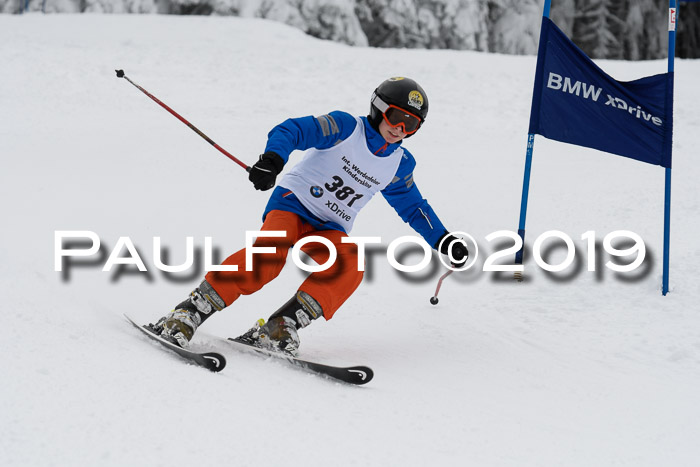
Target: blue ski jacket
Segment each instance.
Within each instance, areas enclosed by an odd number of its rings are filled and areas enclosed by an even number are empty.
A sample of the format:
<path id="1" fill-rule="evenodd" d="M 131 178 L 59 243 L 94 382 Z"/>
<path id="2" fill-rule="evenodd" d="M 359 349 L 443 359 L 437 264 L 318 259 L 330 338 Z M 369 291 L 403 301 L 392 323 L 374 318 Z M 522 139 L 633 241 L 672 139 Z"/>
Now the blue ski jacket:
<path id="1" fill-rule="evenodd" d="M 275 152 L 287 162 L 292 151 L 314 148 L 327 149 L 350 136 L 354 131 L 357 124 L 355 117 L 343 111 L 334 111 L 318 117 L 311 116 L 289 119 L 273 128 L 269 133 L 265 151 Z M 403 147 L 404 154 L 393 181 L 380 192 L 404 222 L 406 222 L 433 247 L 447 231 L 427 201 L 422 196 L 412 176 L 416 165 L 415 157 Z M 295 213 L 319 230 L 331 229 L 345 231 L 340 225 L 317 218 L 303 206 L 293 194 L 285 196 L 290 191 L 278 185 L 273 192 L 263 213 L 263 221 L 270 210 L 281 210 Z M 377 130 L 371 126 L 366 117 L 360 117 L 364 124 L 368 149 L 378 157 L 386 157 L 399 147 L 400 143 L 388 144 Z"/>

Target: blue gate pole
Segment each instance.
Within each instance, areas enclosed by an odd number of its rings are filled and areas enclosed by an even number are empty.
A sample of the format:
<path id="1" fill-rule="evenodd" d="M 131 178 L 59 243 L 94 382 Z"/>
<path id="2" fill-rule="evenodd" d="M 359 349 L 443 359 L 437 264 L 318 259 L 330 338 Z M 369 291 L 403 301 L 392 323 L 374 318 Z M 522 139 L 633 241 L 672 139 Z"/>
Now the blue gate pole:
<path id="1" fill-rule="evenodd" d="M 663 264 L 662 289 L 662 293 L 665 297 L 669 290 L 669 274 L 670 232 L 671 189 L 671 168 L 665 168 L 665 189 L 664 212 L 664 241 Z M 669 0 L 669 28 L 668 61 L 668 73 L 674 73 L 674 67 L 675 47 L 676 33 L 676 27 L 678 19 L 678 15 L 677 0 Z"/>
<path id="2" fill-rule="evenodd" d="M 531 171 L 535 134 L 531 133 L 528 136 L 526 156 L 524 175 L 519 223 L 518 234 L 521 238 L 523 242 L 522 248 L 516 253 L 515 262 L 516 265 L 523 265 L 523 258 L 525 234 L 525 228 L 529 190 Z M 520 274 L 516 273 L 516 279 L 523 279 Z"/>
<path id="3" fill-rule="evenodd" d="M 525 245 L 525 229 L 527 209 L 531 171 L 535 134 L 530 132 L 528 135 L 525 166 L 521 204 L 518 233 L 522 240 L 523 244 L 520 250 L 516 253 L 515 260 L 516 265 L 523 265 L 523 256 Z M 545 0 L 543 11 L 543 17 L 549 17 L 551 4 L 551 0 Z M 515 279 L 522 280 L 522 275 L 519 271 L 514 274 Z"/>

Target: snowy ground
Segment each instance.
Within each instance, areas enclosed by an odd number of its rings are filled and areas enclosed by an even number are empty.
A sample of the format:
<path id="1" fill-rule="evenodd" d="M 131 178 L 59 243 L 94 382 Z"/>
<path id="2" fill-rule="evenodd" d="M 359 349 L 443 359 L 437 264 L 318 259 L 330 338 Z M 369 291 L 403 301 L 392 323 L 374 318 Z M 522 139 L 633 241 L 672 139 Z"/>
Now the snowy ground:
<path id="1" fill-rule="evenodd" d="M 700 166 L 696 164 L 700 62 L 677 61 L 671 273 L 671 294 L 661 296 L 663 168 L 537 138 L 528 221 L 528 247 L 545 231 L 557 229 L 572 237 L 577 247 L 577 266 L 549 275 L 528 260 L 525 283 L 513 283 L 509 275 L 480 272 L 484 257 L 496 250 L 484 238 L 494 230 L 516 230 L 535 58 L 448 51 L 374 50 L 318 41 L 277 23 L 217 17 L 24 15 L 0 16 L 1 150 L 4 163 L 0 176 L 3 222 L 0 264 L 4 308 L 0 394 L 0 456 L 3 465 L 276 465 L 675 466 L 697 465 L 700 424 L 700 292 L 697 284 Z M 225 349 L 230 365 L 219 375 L 185 364 L 144 340 L 122 317 L 124 311 L 145 322 L 163 315 L 200 281 L 201 270 L 169 277 L 154 268 L 152 238 L 160 235 L 174 265 L 185 260 L 185 237 L 193 236 L 198 249 L 208 235 L 223 255 L 243 246 L 245 230 L 256 230 L 267 195 L 252 190 L 244 172 L 114 73 L 119 67 L 233 153 L 251 164 L 264 147 L 267 130 L 289 116 L 318 115 L 337 109 L 365 115 L 371 90 L 387 76 L 404 75 L 416 78 L 430 94 L 431 114 L 424 128 L 405 145 L 418 157 L 417 184 L 450 229 L 468 231 L 483 249 L 475 269 L 446 279 L 437 308 L 428 304 L 442 268 L 401 277 L 389 265 L 381 248 L 372 255 L 365 282 L 332 321 L 316 323 L 302 333 L 304 357 L 341 364 L 368 364 L 376 371 L 375 380 L 363 388 L 349 387 Z M 242 331 L 286 301 L 303 277 L 290 263 L 278 280 L 208 321 L 193 343 L 201 348 Z M 584 232 L 595 231 L 599 243 L 609 231 L 634 231 L 645 240 L 649 256 L 639 273 L 620 275 L 605 268 L 608 254 L 600 253 L 597 272 L 587 272 Z M 102 255 L 62 273 L 54 272 L 54 231 L 92 230 L 102 239 Z M 385 243 L 412 232 L 380 198 L 369 205 L 356 224 L 355 235 L 381 235 Z M 106 259 L 120 236 L 131 237 L 150 272 L 101 272 Z M 641 63 L 601 62 L 618 80 L 665 72 L 665 61 Z M 563 249 L 554 250 L 549 262 L 561 262 Z"/>

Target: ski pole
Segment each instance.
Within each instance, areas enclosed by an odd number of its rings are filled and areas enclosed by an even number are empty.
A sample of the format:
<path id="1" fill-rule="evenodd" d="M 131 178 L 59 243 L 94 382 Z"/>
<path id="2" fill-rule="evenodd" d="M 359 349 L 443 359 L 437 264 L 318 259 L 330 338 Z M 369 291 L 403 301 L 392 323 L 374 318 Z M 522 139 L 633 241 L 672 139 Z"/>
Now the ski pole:
<path id="1" fill-rule="evenodd" d="M 437 285 L 434 296 L 430 298 L 430 303 L 433 305 L 437 305 L 439 300 L 438 300 L 437 296 L 441 287 L 443 280 L 454 272 L 452 269 L 450 269 L 440 277 L 440 278 Z"/>
<path id="2" fill-rule="evenodd" d="M 200 130 L 172 109 L 139 85 L 132 81 L 129 77 L 125 75 L 124 70 L 115 70 L 118 78 L 123 78 L 145 94 L 154 101 L 190 128 L 214 147 L 233 161 L 249 172 L 251 168 L 224 149 L 216 143 Z"/>

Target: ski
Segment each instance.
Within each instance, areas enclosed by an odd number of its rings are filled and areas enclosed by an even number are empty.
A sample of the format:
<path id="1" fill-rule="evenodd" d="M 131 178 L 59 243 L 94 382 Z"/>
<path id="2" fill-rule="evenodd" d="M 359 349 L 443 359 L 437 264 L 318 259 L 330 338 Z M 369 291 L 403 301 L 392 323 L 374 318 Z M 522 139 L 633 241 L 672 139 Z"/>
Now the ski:
<path id="1" fill-rule="evenodd" d="M 125 318 L 135 327 L 151 339 L 159 343 L 166 348 L 176 353 L 181 357 L 195 364 L 203 367 L 211 371 L 216 372 L 223 370 L 226 365 L 226 360 L 224 356 L 219 353 L 213 352 L 198 353 L 180 347 L 162 338 L 151 330 L 149 326 L 144 325 L 140 325 L 133 320 L 128 315 L 124 314 Z"/>
<path id="2" fill-rule="evenodd" d="M 305 360 L 280 352 L 276 352 L 260 348 L 238 340 L 238 338 L 228 338 L 227 342 L 237 350 L 244 351 L 258 355 L 269 357 L 273 357 L 288 363 L 293 366 L 341 381 L 349 384 L 362 385 L 367 383 L 373 379 L 373 372 L 371 368 L 364 366 L 343 367 L 333 366 Z"/>

